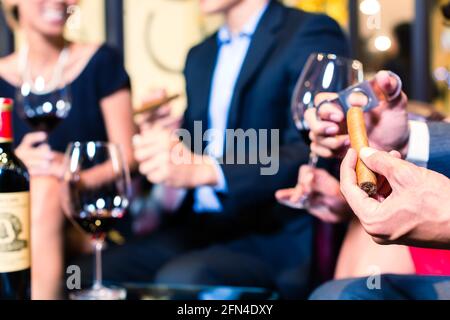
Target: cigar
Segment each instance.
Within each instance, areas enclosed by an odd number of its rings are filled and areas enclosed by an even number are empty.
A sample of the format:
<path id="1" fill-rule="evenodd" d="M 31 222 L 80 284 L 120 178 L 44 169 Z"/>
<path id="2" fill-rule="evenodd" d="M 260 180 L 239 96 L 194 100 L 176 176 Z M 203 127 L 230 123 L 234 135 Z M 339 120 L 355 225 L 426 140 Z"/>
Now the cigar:
<path id="1" fill-rule="evenodd" d="M 180 97 L 180 94 L 176 94 L 171 96 L 154 101 L 146 103 L 139 107 L 134 110 L 134 115 L 138 115 L 144 113 L 154 111 L 165 105 L 170 102 Z"/>
<path id="2" fill-rule="evenodd" d="M 362 148 L 369 146 L 368 141 L 367 133 L 364 118 L 363 109 L 359 107 L 352 107 L 348 110 L 347 117 L 347 124 L 352 148 L 356 150 L 359 153 Z M 377 191 L 377 179 L 375 173 L 368 168 L 358 156 L 358 161 L 356 166 L 357 180 L 359 187 L 364 191 L 370 196 L 374 196 Z"/>

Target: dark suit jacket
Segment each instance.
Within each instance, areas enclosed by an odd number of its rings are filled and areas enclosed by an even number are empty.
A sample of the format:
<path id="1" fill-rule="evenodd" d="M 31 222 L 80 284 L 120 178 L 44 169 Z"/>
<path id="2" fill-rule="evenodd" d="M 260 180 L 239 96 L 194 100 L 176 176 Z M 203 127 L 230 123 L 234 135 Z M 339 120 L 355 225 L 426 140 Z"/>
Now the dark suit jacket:
<path id="1" fill-rule="evenodd" d="M 439 172 L 450 178 L 450 124 L 443 122 L 431 122 L 428 124 L 430 133 L 430 157 L 428 165 L 429 169 Z"/>
<path id="2" fill-rule="evenodd" d="M 256 30 L 239 76 L 232 101 L 228 122 L 228 129 L 278 129 L 280 136 L 280 157 L 279 172 L 274 176 L 264 176 L 260 174 L 261 165 L 225 163 L 222 167 L 228 186 L 228 192 L 220 196 L 226 215 L 258 215 L 259 219 L 263 219 L 265 213 L 276 204 L 274 194 L 278 189 L 292 187 L 296 183 L 299 166 L 308 162 L 309 149 L 302 140 L 294 125 L 290 108 L 291 97 L 296 83 L 309 54 L 316 52 L 332 53 L 346 57 L 348 48 L 346 38 L 337 23 L 327 16 L 312 14 L 285 7 L 277 1 L 271 1 Z M 203 121 L 203 130 L 208 129 L 208 109 L 212 80 L 219 49 L 216 33 L 197 46 L 191 49 L 188 55 L 185 71 L 187 86 L 188 107 L 184 119 L 184 129 L 194 132 L 194 121 Z"/>

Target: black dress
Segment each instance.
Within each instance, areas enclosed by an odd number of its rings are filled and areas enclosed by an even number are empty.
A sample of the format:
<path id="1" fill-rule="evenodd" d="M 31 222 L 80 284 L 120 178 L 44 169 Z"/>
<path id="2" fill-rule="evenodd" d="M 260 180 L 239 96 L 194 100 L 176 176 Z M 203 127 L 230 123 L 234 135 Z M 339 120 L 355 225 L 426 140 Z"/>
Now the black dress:
<path id="1" fill-rule="evenodd" d="M 108 139 L 100 103 L 102 99 L 124 88 L 130 88 L 130 79 L 124 67 L 121 55 L 115 50 L 103 44 L 93 56 L 78 77 L 69 85 L 71 94 L 72 107 L 67 118 L 61 122 L 55 130 L 50 133 L 49 139 L 49 143 L 54 151 L 64 152 L 70 142 L 78 141 L 82 142 L 87 141 L 107 141 Z M 18 145 L 26 134 L 33 131 L 26 121 L 21 118 L 16 110 L 13 110 L 13 123 L 15 144 Z M 17 88 L 0 77 L 0 97 L 7 97 L 15 99 Z"/>

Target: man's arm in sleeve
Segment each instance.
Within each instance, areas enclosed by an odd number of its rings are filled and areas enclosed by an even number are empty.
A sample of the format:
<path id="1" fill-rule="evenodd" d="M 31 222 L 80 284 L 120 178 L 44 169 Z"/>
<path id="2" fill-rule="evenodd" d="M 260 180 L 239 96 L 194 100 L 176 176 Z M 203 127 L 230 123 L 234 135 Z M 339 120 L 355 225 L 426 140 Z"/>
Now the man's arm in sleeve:
<path id="1" fill-rule="evenodd" d="M 428 168 L 431 170 L 436 171 L 450 178 L 450 123 L 442 122 L 429 122 L 428 125 L 430 137 L 430 142 L 429 151 L 430 149 Z"/>

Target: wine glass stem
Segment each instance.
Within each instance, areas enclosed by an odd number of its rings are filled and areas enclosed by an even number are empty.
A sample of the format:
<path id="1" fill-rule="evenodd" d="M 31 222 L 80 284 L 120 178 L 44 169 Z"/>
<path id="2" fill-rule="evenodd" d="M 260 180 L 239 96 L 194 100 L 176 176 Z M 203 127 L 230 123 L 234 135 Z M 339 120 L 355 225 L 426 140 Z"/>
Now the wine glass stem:
<path id="1" fill-rule="evenodd" d="M 318 154 L 317 156 L 314 152 L 311 152 L 309 156 L 309 159 L 308 166 L 312 168 L 316 168 L 319 160 Z"/>
<path id="2" fill-rule="evenodd" d="M 311 168 L 315 169 L 317 166 L 319 159 L 318 155 L 317 155 L 313 152 L 311 152 L 309 156 L 308 166 Z M 309 194 L 305 194 L 300 200 L 301 205 L 306 208 L 308 207 Z"/>
<path id="3" fill-rule="evenodd" d="M 94 290 L 98 290 L 102 288 L 102 252 L 104 241 L 101 239 L 96 239 L 93 241 L 95 253 L 94 274 L 94 284 L 93 286 Z"/>

